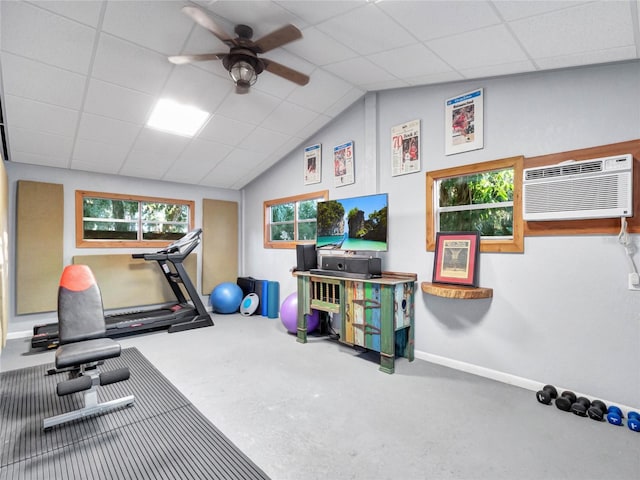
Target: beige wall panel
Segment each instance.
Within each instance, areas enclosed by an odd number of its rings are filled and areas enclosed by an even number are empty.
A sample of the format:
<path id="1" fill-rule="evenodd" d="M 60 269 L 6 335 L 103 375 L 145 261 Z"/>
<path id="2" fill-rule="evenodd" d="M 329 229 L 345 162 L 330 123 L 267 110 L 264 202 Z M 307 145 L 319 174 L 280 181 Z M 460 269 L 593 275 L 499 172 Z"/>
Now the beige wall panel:
<path id="1" fill-rule="evenodd" d="M 56 311 L 57 307 L 57 295 L 59 280 L 63 267 L 63 228 L 64 208 L 63 185 L 28 181 L 17 181 L 16 250 L 16 311 L 18 315 L 40 312 Z"/>
<path id="2" fill-rule="evenodd" d="M 6 171 L 4 167 L 4 161 L 0 155 L 0 351 L 5 344 L 8 327 L 9 309 L 9 299 L 8 290 L 9 282 L 8 278 L 9 274 L 8 243 L 8 183 Z"/>
<path id="3" fill-rule="evenodd" d="M 204 199 L 203 204 L 202 278 L 202 294 L 209 295 L 215 286 L 224 282 L 236 282 L 238 273 L 238 252 L 239 248 L 238 227 L 238 202 Z"/>
<path id="4" fill-rule="evenodd" d="M 130 254 L 108 254 L 106 255 L 86 255 L 73 257 L 73 264 L 84 264 L 89 266 L 93 272 L 102 294 L 104 309 L 109 309 L 134 307 L 175 302 L 175 297 L 160 268 L 156 261 L 146 261 L 142 259 L 133 259 Z M 197 267 L 197 254 L 191 253 L 184 262 L 185 269 L 193 283 L 196 277 Z"/>

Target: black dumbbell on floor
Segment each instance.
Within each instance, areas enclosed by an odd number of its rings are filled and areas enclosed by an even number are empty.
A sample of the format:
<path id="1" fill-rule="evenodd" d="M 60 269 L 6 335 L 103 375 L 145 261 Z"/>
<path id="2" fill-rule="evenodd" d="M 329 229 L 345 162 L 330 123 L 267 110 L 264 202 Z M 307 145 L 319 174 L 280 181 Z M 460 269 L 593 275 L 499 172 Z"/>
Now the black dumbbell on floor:
<path id="1" fill-rule="evenodd" d="M 594 400 L 591 405 L 587 410 L 587 415 L 592 419 L 598 421 L 603 421 L 607 412 L 607 405 L 600 400 Z"/>
<path id="2" fill-rule="evenodd" d="M 567 411 L 567 412 L 571 410 L 571 406 L 576 402 L 577 398 L 573 392 L 569 391 L 563 391 L 561 395 L 556 399 L 555 404 L 557 408 L 563 411 Z"/>
<path id="3" fill-rule="evenodd" d="M 536 393 L 536 397 L 539 402 L 545 404 L 550 404 L 552 399 L 557 398 L 557 391 L 553 385 L 545 385 L 542 390 L 541 390 Z"/>
<path id="4" fill-rule="evenodd" d="M 586 417 L 587 415 L 587 410 L 591 407 L 591 402 L 588 398 L 584 397 L 578 397 L 574 403 L 570 407 L 571 412 L 579 416 Z"/>

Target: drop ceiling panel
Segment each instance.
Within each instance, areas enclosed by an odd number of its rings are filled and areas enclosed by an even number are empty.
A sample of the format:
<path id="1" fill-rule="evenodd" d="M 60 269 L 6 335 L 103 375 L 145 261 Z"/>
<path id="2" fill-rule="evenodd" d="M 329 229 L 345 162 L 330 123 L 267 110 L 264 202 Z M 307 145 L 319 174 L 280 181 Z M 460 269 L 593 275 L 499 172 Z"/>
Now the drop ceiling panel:
<path id="1" fill-rule="evenodd" d="M 140 125 L 145 124 L 155 103 L 155 98 L 148 94 L 136 91 L 123 87 L 94 79 L 90 81 L 85 104 L 85 111 L 95 114 L 109 117 Z"/>
<path id="2" fill-rule="evenodd" d="M 74 137 L 79 113 L 74 110 L 34 101 L 5 94 L 6 110 L 7 119 L 11 119 L 11 124 L 9 129 L 10 143 L 12 142 L 12 127 L 19 127 L 39 132 L 69 137 Z"/>
<path id="3" fill-rule="evenodd" d="M 199 135 L 200 138 L 232 146 L 236 146 L 252 131 L 257 127 L 255 125 L 246 123 L 216 114 L 215 114 L 202 129 Z"/>
<path id="4" fill-rule="evenodd" d="M 377 83 L 398 80 L 395 76 L 372 62 L 365 57 L 360 57 L 353 59 L 325 66 L 325 69 L 338 76 L 344 79 L 351 84 L 362 85 L 368 85 L 373 83 Z"/>
<path id="5" fill-rule="evenodd" d="M 318 114 L 302 107 L 288 102 L 283 102 L 275 108 L 273 112 L 265 119 L 262 125 L 272 130 L 293 136 L 300 130 L 310 123 Z"/>
<path id="6" fill-rule="evenodd" d="M 121 167 L 130 149 L 128 145 L 118 142 L 114 143 L 107 143 L 83 138 L 79 138 L 76 142 L 72 157 L 71 164 L 72 168 L 85 169 L 95 172 L 117 174 Z"/>
<path id="7" fill-rule="evenodd" d="M 633 24 L 629 15 L 630 5 L 626 2 L 595 2 L 589 4 L 567 9 L 556 11 L 539 16 L 512 22 L 511 27 L 526 50 L 534 57 L 541 57 L 545 58 L 634 45 Z"/>
<path id="8" fill-rule="evenodd" d="M 358 55 L 347 46 L 335 40 L 330 36 L 314 27 L 309 27 L 303 31 L 303 40 L 293 42 L 285 47 L 287 50 L 317 65 L 326 65 L 354 58 Z"/>
<path id="9" fill-rule="evenodd" d="M 109 144 L 117 145 L 127 151 L 130 149 L 141 130 L 141 126 L 118 120 L 88 113 L 84 113 L 81 117 L 77 135 L 79 139 L 89 140 Z"/>
<path id="10" fill-rule="evenodd" d="M 187 147 L 176 163 L 168 169 L 163 178 L 164 180 L 182 183 L 199 184 L 202 179 L 224 158 L 231 152 L 232 147 L 203 140 L 193 140 Z"/>
<path id="11" fill-rule="evenodd" d="M 524 18 L 531 17 L 558 10 L 562 10 L 582 5 L 590 2 L 582 0 L 578 1 L 570 0 L 543 0 L 523 2 L 522 0 L 502 0 L 493 2 L 493 6 L 497 9 L 502 17 L 508 21 Z"/>
<path id="12" fill-rule="evenodd" d="M 255 125 L 259 124 L 282 102 L 278 98 L 256 90 L 249 94 L 241 95 L 231 95 L 225 98 L 218 110 L 218 113 L 226 117 Z"/>
<path id="13" fill-rule="evenodd" d="M 34 1 L 30 2 L 41 8 L 87 25 L 91 27 L 96 28 L 100 20 L 101 12 L 103 6 L 103 2 L 80 0 L 47 0 L 43 1 Z"/>
<path id="14" fill-rule="evenodd" d="M 569 55 L 564 55 L 548 58 L 540 58 L 535 61 L 540 68 L 547 69 L 554 69 L 603 63 L 628 60 L 636 55 L 637 50 L 635 46 L 629 46 L 594 52 L 587 52 Z"/>
<path id="15" fill-rule="evenodd" d="M 367 59 L 378 66 L 386 69 L 391 72 L 401 72 L 404 77 L 412 78 L 453 71 L 452 68 L 438 57 L 430 50 L 422 44 L 413 45 L 368 56 Z M 413 59 L 408 63 L 407 58 Z"/>
<path id="16" fill-rule="evenodd" d="M 177 158 L 184 150 L 187 145 L 192 139 L 182 136 L 170 134 L 150 128 L 142 129 L 133 146 L 133 152 L 148 152 L 156 154 L 160 156 Z"/>
<path id="17" fill-rule="evenodd" d="M 80 109 L 82 102 L 86 77 L 82 75 L 11 54 L 5 54 L 2 60 L 4 89 L 4 93 L 72 109 Z M 46 78 L 46 82 L 41 81 Z"/>
<path id="18" fill-rule="evenodd" d="M 23 153 L 36 155 L 44 157 L 49 156 L 56 158 L 65 159 L 70 158 L 73 145 L 73 137 L 49 134 L 26 128 L 15 127 L 12 129 L 11 144 L 15 149 Z"/>
<path id="19" fill-rule="evenodd" d="M 103 23 L 103 30 L 115 36 L 148 48 L 166 55 L 175 54 L 177 46 L 182 46 L 186 41 L 187 37 L 194 26 L 193 21 L 186 15 L 176 15 L 186 2 L 162 0 L 164 1 L 108 2 Z"/>
<path id="20" fill-rule="evenodd" d="M 277 3 L 309 24 L 316 24 L 332 18 L 343 15 L 351 10 L 361 7 L 367 4 L 367 0 L 327 0 L 312 2 L 305 0 L 284 0 Z"/>
<path id="21" fill-rule="evenodd" d="M 323 70 L 316 70 L 312 75 L 312 81 L 303 88 L 296 89 L 286 100 L 316 112 L 323 113 L 336 101 L 340 99 L 352 88 L 351 84 L 336 76 Z"/>
<path id="22" fill-rule="evenodd" d="M 172 64 L 168 62 L 166 56 L 117 38 L 107 34 L 102 34 L 98 45 L 92 73 L 95 78 L 150 94 L 157 94 L 164 84 L 172 68 Z"/>
<path id="23" fill-rule="evenodd" d="M 253 152 L 257 152 L 267 155 L 272 154 L 281 144 L 286 142 L 291 138 L 290 136 L 260 127 L 258 127 L 241 142 L 239 146 L 241 148 Z"/>
<path id="24" fill-rule="evenodd" d="M 2 3 L 2 13 L 0 17 L 2 36 L 1 48 L 5 51 L 80 73 L 87 74 L 93 49 L 93 42 L 96 34 L 96 30 L 28 3 L 11 1 Z"/>
<path id="25" fill-rule="evenodd" d="M 408 2 L 381 2 L 378 7 L 402 25 L 413 35 L 420 40 L 428 40 L 455 35 L 468 30 L 473 30 L 499 24 L 501 20 L 490 3 L 474 1 L 430 1 L 422 2 L 418 1 Z"/>
<path id="26" fill-rule="evenodd" d="M 408 45 L 415 43 L 415 38 L 401 26 L 385 14 L 373 4 L 369 4 L 363 7 L 356 9 L 317 25 L 317 28 L 362 55 L 368 55 Z"/>
<path id="27" fill-rule="evenodd" d="M 523 61 L 527 59 L 527 55 L 509 32 L 505 26 L 499 25 L 461 34 L 443 39 L 439 39 L 427 42 L 427 46 L 445 61 L 456 69 L 468 69 Z"/>

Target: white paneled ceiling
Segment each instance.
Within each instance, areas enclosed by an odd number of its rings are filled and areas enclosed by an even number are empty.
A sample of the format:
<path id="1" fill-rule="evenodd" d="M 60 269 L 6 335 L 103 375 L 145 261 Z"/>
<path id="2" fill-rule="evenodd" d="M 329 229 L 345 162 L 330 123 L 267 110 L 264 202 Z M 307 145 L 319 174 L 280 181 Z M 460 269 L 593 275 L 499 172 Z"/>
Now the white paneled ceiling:
<path id="1" fill-rule="evenodd" d="M 509 74 L 640 59 L 638 0 L 575 1 L 507 0 L 440 1 L 364 0 L 195 1 L 231 36 L 236 23 L 253 27 L 255 40 L 291 22 L 303 32 L 303 38 L 263 55 L 310 76 L 310 83 L 301 87 L 269 72 L 262 73 L 248 95 L 235 95 L 232 81 L 219 60 L 175 66 L 166 59 L 169 55 L 228 52 L 227 46 L 181 11 L 185 1 L 25 1 L 1 0 L 0 5 L 0 59 L 3 117 L 9 161 L 234 189 L 239 189 L 296 148 L 368 91 L 424 85 Z M 156 101 L 164 96 L 197 106 L 213 115 L 193 139 L 156 131 L 144 126 Z"/>

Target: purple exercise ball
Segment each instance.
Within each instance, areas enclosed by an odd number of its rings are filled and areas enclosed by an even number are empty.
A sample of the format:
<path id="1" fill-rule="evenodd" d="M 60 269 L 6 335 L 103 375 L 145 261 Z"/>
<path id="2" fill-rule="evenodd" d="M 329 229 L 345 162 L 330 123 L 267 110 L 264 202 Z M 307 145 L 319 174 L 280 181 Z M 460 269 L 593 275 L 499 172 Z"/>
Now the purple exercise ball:
<path id="1" fill-rule="evenodd" d="M 280 310 L 280 317 L 283 324 L 289 333 L 297 334 L 297 322 L 298 308 L 297 293 L 295 292 L 285 298 L 285 299 L 282 303 Z M 320 311 L 312 309 L 311 314 L 307 316 L 307 332 L 310 333 L 314 331 L 318 328 L 320 321 Z"/>

